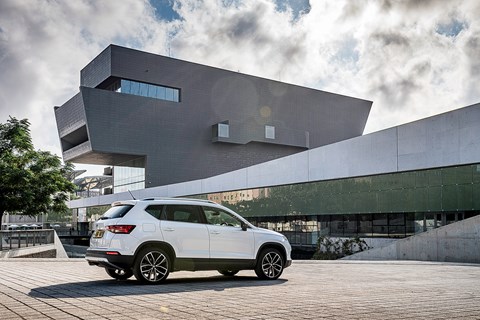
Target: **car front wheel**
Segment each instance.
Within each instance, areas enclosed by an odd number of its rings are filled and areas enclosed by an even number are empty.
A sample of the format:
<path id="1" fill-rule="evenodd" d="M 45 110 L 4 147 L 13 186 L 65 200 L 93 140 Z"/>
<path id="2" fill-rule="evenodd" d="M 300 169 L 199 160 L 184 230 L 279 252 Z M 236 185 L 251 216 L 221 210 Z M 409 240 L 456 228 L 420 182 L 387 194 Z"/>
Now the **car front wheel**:
<path id="1" fill-rule="evenodd" d="M 136 259 L 133 271 L 136 279 L 143 283 L 148 284 L 157 284 L 164 281 L 168 277 L 170 265 L 169 257 L 162 249 L 158 248 L 145 248 L 139 252 Z"/>
<path id="2" fill-rule="evenodd" d="M 255 270 L 255 272 L 260 279 L 273 280 L 277 279 L 281 275 L 283 271 L 284 261 L 283 263 L 283 258 L 279 251 L 273 248 L 267 248 L 260 254 Z"/>

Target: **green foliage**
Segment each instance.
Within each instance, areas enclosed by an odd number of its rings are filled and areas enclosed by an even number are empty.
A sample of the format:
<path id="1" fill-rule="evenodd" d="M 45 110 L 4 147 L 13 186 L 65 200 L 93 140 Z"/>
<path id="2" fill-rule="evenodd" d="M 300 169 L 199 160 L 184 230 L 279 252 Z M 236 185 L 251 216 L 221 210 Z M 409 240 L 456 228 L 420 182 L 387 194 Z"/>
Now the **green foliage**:
<path id="1" fill-rule="evenodd" d="M 103 206 L 91 207 L 87 208 L 87 217 L 90 218 L 94 217 L 95 220 L 99 218 L 101 216 L 109 209 L 110 209 L 110 206 L 106 205 L 108 206 Z"/>
<path id="2" fill-rule="evenodd" d="M 30 124 L 27 119 L 20 120 L 10 117 L 6 124 L 0 124 L 0 220 L 5 212 L 31 216 L 51 212 L 65 212 L 67 208 L 68 193 L 74 191 L 75 187 L 66 177 L 73 171 L 73 165 L 69 164 L 62 165 L 60 158 L 46 151 L 34 150 L 29 129 Z"/>
<path id="3" fill-rule="evenodd" d="M 327 236 L 323 237 L 322 236 L 318 238 L 316 251 L 312 259 L 321 260 L 333 260 L 341 258 L 362 251 L 369 249 L 369 247 L 366 242 L 358 237 L 345 239 L 338 239 L 334 240 Z"/>

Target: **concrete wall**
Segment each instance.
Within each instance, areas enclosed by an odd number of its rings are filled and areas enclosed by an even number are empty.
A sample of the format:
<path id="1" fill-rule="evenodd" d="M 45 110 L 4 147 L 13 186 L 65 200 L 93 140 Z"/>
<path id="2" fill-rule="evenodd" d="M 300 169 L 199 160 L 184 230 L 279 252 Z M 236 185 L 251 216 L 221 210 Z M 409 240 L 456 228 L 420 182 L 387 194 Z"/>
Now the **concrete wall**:
<path id="1" fill-rule="evenodd" d="M 417 235 L 407 238 L 399 240 L 389 245 L 382 247 L 362 252 L 343 258 L 346 260 L 410 260 L 471 263 L 480 263 L 480 216 L 476 216 L 471 218 Z"/>
<path id="2" fill-rule="evenodd" d="M 54 242 L 51 244 L 40 245 L 25 247 L 9 250 L 0 251 L 0 258 L 20 258 L 18 257 L 27 258 L 69 258 L 55 230 L 53 234 L 54 238 Z M 6 247 L 7 245 L 4 241 L 3 245 Z"/>

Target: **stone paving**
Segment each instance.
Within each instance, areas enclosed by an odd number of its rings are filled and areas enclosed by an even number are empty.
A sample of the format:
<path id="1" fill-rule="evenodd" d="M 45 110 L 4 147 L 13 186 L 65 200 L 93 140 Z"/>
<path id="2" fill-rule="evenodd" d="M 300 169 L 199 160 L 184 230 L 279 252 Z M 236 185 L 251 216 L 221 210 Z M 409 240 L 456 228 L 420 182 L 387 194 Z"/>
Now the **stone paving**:
<path id="1" fill-rule="evenodd" d="M 90 319 L 290 319 L 480 319 L 480 265 L 414 262 L 410 261 L 388 262 L 295 261 L 277 281 L 259 281 L 252 271 L 243 271 L 234 277 L 223 277 L 214 272 L 184 272 L 172 273 L 165 284 L 153 286 L 140 285 L 133 278 L 126 281 L 117 281 L 109 278 L 103 269 L 89 266 L 83 259 L 0 259 L 0 319 Z"/>

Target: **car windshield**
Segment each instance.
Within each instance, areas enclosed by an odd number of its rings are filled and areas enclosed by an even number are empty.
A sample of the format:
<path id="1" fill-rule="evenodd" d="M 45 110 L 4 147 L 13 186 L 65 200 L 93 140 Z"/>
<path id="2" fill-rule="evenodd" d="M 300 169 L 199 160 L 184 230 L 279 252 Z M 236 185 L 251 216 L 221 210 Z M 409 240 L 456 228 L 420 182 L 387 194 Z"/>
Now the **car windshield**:
<path id="1" fill-rule="evenodd" d="M 121 206 L 117 206 L 111 207 L 108 211 L 107 210 L 101 218 L 100 216 L 100 220 L 104 220 L 108 219 L 119 218 L 123 217 L 133 206 L 134 205 L 119 205 Z"/>

